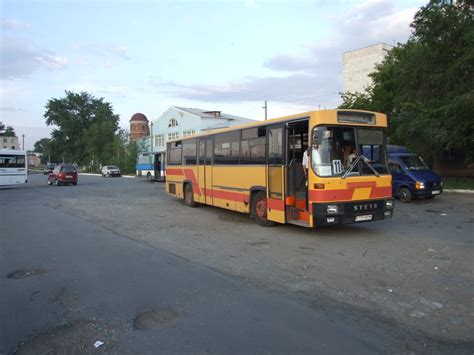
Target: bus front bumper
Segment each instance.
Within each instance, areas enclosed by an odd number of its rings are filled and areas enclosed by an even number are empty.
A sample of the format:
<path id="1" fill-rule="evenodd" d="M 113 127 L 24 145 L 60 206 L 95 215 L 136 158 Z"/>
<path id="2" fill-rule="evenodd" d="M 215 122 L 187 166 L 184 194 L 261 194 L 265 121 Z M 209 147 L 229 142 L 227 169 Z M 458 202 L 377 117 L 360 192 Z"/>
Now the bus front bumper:
<path id="1" fill-rule="evenodd" d="M 326 203 L 313 203 L 313 223 L 315 227 L 320 226 L 338 225 L 345 224 L 367 222 L 391 218 L 393 214 L 394 205 L 394 201 L 391 197 L 386 199 L 344 202 Z"/>

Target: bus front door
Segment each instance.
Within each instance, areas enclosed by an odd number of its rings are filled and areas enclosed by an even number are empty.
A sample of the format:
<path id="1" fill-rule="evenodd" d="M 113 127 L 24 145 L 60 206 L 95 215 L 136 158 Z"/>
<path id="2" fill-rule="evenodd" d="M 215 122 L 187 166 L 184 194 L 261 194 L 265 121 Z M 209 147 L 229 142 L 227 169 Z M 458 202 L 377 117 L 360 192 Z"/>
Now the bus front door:
<path id="1" fill-rule="evenodd" d="M 199 150 L 198 154 L 199 158 L 198 165 L 198 177 L 199 187 L 202 193 L 199 196 L 199 202 L 207 204 L 212 205 L 212 161 L 213 145 L 212 138 L 200 138 L 199 141 Z"/>
<path id="2" fill-rule="evenodd" d="M 162 169 L 161 168 L 162 155 L 161 153 L 159 154 L 155 154 L 154 159 L 154 176 L 155 180 L 158 180 L 162 178 L 161 173 Z"/>
<path id="3" fill-rule="evenodd" d="M 268 152 L 268 161 L 266 174 L 267 180 L 267 219 L 281 223 L 285 223 L 285 205 L 284 201 L 285 193 L 285 176 L 284 153 L 284 125 L 274 125 L 267 128 Z"/>

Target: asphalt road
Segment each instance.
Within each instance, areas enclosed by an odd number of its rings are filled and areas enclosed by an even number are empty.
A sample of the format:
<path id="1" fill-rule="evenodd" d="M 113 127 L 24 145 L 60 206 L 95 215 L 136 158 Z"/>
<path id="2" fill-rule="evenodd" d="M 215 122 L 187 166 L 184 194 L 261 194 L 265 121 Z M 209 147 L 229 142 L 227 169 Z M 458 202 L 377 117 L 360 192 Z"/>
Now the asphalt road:
<path id="1" fill-rule="evenodd" d="M 331 264 L 333 258 L 352 256 L 353 243 L 372 244 L 374 250 L 380 246 L 373 236 L 389 228 L 396 228 L 412 237 L 410 225 L 420 229 L 419 238 L 448 260 L 439 259 L 440 266 L 449 261 L 462 271 L 462 278 L 452 277 L 466 290 L 453 297 L 453 304 L 461 304 L 468 309 L 467 315 L 454 317 L 454 328 L 444 327 L 456 335 L 456 321 L 465 327 L 472 313 L 472 260 L 466 259 L 472 251 L 472 208 L 462 213 L 449 243 L 450 248 L 466 249 L 455 262 L 438 247 L 446 244 L 446 238 L 437 232 L 427 243 L 428 237 L 416 223 L 398 224 L 394 221 L 324 231 L 315 237 L 314 232 L 291 226 L 283 226 L 267 229 L 256 226 L 243 215 L 213 208 L 187 209 L 163 192 L 163 184 L 150 184 L 138 179 L 103 179 L 99 177 L 80 176 L 78 186 L 49 187 L 43 175 L 33 175 L 26 186 L 0 189 L 0 353 L 90 353 L 95 352 L 132 353 L 398 353 L 423 352 L 471 354 L 474 348 L 470 336 L 439 336 L 417 326 L 417 321 L 426 323 L 427 317 L 437 317 L 448 308 L 449 300 L 435 301 L 427 297 L 425 305 L 433 314 L 424 309 L 410 309 L 414 324 L 384 314 L 393 311 L 393 304 L 386 300 L 380 301 L 374 285 L 402 298 L 407 286 L 376 285 L 380 281 L 376 272 L 356 279 L 347 269 L 359 270 L 360 264 L 344 261 Z M 369 312 L 363 300 L 347 301 L 359 287 L 374 297 L 375 310 Z M 415 204 L 400 210 L 400 215 L 416 219 Z M 381 260 L 359 256 L 368 270 Z M 344 255 L 332 254 L 326 260 L 322 254 L 337 251 Z M 345 266 L 338 279 L 333 282 L 334 274 L 340 271 Z M 471 208 L 472 201 L 468 199 L 462 203 Z M 357 237 L 348 243 L 347 235 Z M 334 247 L 337 243 L 345 245 L 342 249 Z M 399 273 L 404 266 L 397 265 Z M 390 257 L 382 260 L 391 263 Z M 464 224 L 464 217 L 471 218 Z"/>

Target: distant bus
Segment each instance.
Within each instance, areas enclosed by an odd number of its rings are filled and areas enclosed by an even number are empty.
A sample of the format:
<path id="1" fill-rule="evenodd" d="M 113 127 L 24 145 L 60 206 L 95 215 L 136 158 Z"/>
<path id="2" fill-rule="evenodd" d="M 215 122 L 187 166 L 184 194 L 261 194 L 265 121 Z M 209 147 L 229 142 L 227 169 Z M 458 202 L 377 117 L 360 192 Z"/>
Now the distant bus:
<path id="1" fill-rule="evenodd" d="M 23 184 L 28 182 L 28 177 L 27 160 L 26 151 L 20 150 L 0 150 L 0 186 Z"/>
<path id="2" fill-rule="evenodd" d="M 136 170 L 136 177 L 146 177 L 148 181 L 165 181 L 165 168 L 166 170 L 165 161 L 165 152 L 147 152 L 143 153 L 139 153 L 137 157 Z"/>
<path id="3" fill-rule="evenodd" d="M 393 204 L 392 191 L 392 177 L 388 168 L 386 154 L 386 138 L 387 116 L 381 113 L 352 110 L 320 110 L 208 132 L 168 142 L 167 151 L 166 192 L 180 199 L 190 207 L 205 204 L 249 214 L 262 226 L 269 226 L 275 223 L 286 223 L 309 227 L 336 225 L 381 220 L 392 217 Z"/>

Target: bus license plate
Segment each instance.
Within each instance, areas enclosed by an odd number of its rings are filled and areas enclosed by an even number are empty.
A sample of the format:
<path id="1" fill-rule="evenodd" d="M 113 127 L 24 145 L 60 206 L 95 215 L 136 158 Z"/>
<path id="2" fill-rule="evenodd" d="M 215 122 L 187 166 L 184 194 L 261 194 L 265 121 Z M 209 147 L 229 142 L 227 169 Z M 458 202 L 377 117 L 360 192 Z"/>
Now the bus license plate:
<path id="1" fill-rule="evenodd" d="M 71 179 L 73 178 L 73 176 L 67 175 L 66 174 L 66 178 Z"/>
<path id="2" fill-rule="evenodd" d="M 372 220 L 372 215 L 370 214 L 368 215 L 360 215 L 355 217 L 355 222 L 365 221 L 369 221 Z"/>
<path id="3" fill-rule="evenodd" d="M 432 195 L 440 194 L 440 191 L 438 190 L 434 190 L 433 192 L 432 190 Z"/>

